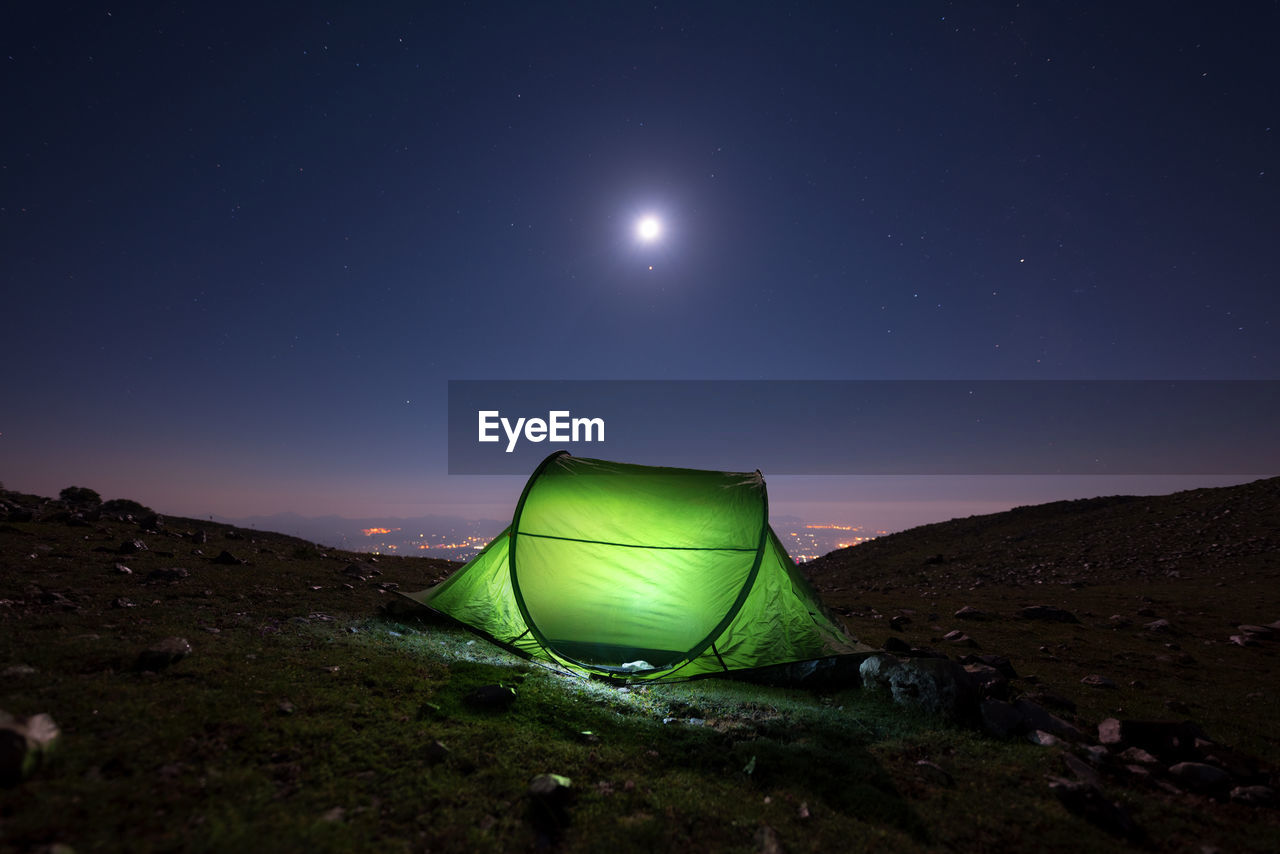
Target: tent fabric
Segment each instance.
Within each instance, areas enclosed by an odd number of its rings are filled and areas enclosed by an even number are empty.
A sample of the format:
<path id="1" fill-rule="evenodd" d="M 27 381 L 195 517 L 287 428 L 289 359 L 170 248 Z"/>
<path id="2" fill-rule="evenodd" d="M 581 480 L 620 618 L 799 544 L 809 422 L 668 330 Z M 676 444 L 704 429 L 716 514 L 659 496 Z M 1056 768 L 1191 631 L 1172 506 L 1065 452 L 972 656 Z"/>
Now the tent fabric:
<path id="1" fill-rule="evenodd" d="M 577 672 L 639 680 L 683 678 L 782 664 L 865 650 L 822 610 L 816 595 L 769 526 L 766 488 L 761 473 L 735 473 L 643 466 L 576 457 L 560 451 L 544 460 L 531 476 L 518 503 L 510 526 L 478 555 L 438 586 L 406 595 L 519 654 Z"/>

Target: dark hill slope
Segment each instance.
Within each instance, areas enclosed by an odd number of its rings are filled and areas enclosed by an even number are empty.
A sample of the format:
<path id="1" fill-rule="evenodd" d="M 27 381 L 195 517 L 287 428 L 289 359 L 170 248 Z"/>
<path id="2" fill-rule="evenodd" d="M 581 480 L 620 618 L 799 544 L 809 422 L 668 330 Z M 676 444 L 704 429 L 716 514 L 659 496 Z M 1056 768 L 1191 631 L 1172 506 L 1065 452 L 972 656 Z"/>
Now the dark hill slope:
<path id="1" fill-rule="evenodd" d="M 974 651 L 1007 654 L 1021 673 L 1035 676 L 1027 690 L 1046 690 L 1075 699 L 1086 716 L 1194 717 L 1216 732 L 1275 760 L 1280 759 L 1280 741 L 1269 722 L 1280 718 L 1279 641 L 1260 641 L 1246 647 L 1232 641 L 1240 624 L 1269 624 L 1280 619 L 1280 477 L 1234 487 L 1196 490 L 1155 497 L 1110 497 L 1052 503 L 920 527 L 832 553 L 805 566 L 826 603 L 844 618 L 852 632 L 875 647 L 891 636 L 955 656 Z M 1080 622 L 1055 623 L 1022 618 L 1023 607 L 1046 603 L 1072 612 Z M 1096 673 L 1116 683 L 1115 689 L 1096 689 L 1079 681 Z M 987 620 L 954 616 L 964 606 L 986 613 Z M 943 639 L 956 629 L 968 637 L 957 642 Z"/>

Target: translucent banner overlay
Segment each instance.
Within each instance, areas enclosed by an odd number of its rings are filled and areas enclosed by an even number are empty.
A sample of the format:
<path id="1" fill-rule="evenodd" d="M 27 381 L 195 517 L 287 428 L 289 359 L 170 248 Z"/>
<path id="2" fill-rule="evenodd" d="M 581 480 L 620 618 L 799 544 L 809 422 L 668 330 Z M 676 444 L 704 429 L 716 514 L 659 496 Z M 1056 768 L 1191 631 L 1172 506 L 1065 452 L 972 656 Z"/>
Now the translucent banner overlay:
<path id="1" fill-rule="evenodd" d="M 449 474 L 527 475 L 554 450 L 624 462 L 736 471 L 760 470 L 767 475 L 930 475 L 1167 474 L 1280 475 L 1280 381 L 458 381 L 448 382 Z"/>

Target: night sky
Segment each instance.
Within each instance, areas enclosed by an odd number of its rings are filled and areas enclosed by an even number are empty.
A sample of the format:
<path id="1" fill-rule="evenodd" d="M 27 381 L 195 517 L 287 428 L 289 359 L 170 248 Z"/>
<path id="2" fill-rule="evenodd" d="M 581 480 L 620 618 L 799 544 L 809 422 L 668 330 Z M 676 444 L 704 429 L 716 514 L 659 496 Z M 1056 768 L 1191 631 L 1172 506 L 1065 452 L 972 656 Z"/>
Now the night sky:
<path id="1" fill-rule="evenodd" d="M 10 4 L 0 16 L 4 132 L 0 134 L 0 331 L 0 478 L 7 488 L 49 494 L 73 483 L 182 514 L 500 515 L 515 503 L 523 478 L 446 476 L 445 402 L 450 379 L 1280 379 L 1280 292 L 1274 251 L 1280 231 L 1280 7 L 1275 3 L 863 3 L 857 4 L 409 3 L 356 4 Z M 876 503 L 914 506 L 918 522 L 1017 502 L 1149 487 L 1138 483 L 830 479 L 769 479 L 775 508 L 847 517 Z M 638 242 L 635 222 L 648 213 L 663 222 L 659 240 Z"/>

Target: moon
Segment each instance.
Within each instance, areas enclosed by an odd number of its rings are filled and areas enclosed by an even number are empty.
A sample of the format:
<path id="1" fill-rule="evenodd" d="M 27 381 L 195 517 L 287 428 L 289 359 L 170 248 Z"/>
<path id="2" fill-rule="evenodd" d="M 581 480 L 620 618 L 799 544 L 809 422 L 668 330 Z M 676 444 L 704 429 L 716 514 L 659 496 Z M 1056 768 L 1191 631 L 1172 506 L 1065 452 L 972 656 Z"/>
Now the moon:
<path id="1" fill-rule="evenodd" d="M 662 234 L 662 225 L 660 221 L 656 216 L 648 215 L 641 218 L 636 225 L 636 234 L 639 240 L 646 243 L 651 243 L 657 240 Z"/>

